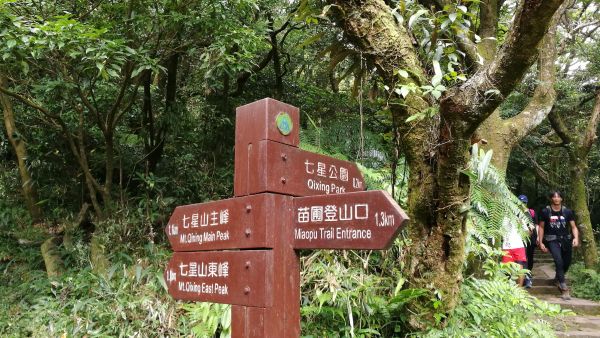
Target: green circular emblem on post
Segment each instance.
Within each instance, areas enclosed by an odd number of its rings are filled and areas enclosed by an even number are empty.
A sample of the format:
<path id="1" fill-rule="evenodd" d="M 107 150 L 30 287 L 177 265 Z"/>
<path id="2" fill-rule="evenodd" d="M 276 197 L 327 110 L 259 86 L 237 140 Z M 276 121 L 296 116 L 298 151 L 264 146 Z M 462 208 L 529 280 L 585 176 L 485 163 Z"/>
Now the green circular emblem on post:
<path id="1" fill-rule="evenodd" d="M 290 134 L 293 128 L 293 123 L 291 118 L 288 113 L 284 112 L 280 112 L 276 117 L 276 124 L 281 134 L 286 136 Z"/>

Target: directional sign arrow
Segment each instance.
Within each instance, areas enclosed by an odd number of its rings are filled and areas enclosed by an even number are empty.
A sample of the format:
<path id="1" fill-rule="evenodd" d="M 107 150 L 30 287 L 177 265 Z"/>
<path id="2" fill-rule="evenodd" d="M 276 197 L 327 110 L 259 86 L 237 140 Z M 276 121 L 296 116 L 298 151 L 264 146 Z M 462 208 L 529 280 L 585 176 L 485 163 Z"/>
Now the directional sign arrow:
<path id="1" fill-rule="evenodd" d="M 385 249 L 389 247 L 408 218 L 406 214 L 386 191 L 366 191 L 326 196 L 315 196 L 294 198 L 293 207 L 295 227 L 294 232 L 295 239 L 294 244 L 294 249 Z"/>
<path id="2" fill-rule="evenodd" d="M 217 251 L 195 252 L 175 252 L 163 274 L 168 287 L 168 291 L 175 299 L 195 301 L 201 301 L 262 307 L 271 305 L 272 301 L 269 290 L 273 288 L 272 281 L 273 250 L 253 250 L 251 251 Z"/>
<path id="3" fill-rule="evenodd" d="M 169 241 L 174 251 L 196 251 L 253 248 L 272 248 L 275 228 L 278 224 L 275 217 L 271 216 L 274 210 L 282 212 L 280 204 L 282 197 L 272 194 L 255 195 L 202 203 L 180 206 L 175 209 L 165 229 Z"/>
<path id="4" fill-rule="evenodd" d="M 341 160 L 303 150 L 296 147 L 268 140 L 261 140 L 249 146 L 247 152 L 248 158 L 236 158 L 235 177 L 235 192 L 236 196 L 269 192 L 295 196 L 307 196 L 344 193 L 358 191 L 364 191 L 366 188 L 364 180 L 360 171 L 355 163 Z"/>

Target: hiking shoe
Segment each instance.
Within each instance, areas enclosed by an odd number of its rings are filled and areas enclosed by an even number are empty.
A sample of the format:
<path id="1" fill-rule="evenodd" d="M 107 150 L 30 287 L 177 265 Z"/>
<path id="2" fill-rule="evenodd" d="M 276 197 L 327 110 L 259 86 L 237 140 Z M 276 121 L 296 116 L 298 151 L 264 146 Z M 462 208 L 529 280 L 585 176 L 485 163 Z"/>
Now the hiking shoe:
<path id="1" fill-rule="evenodd" d="M 570 300 L 571 298 L 570 294 L 568 290 L 564 290 L 566 291 L 562 291 L 561 298 L 564 300 Z"/>
<path id="2" fill-rule="evenodd" d="M 562 291 L 560 284 L 560 282 L 559 281 L 555 279 L 553 282 L 553 284 L 560 290 L 558 291 Z"/>
<path id="3" fill-rule="evenodd" d="M 562 282 L 561 284 L 560 282 L 558 286 L 560 290 L 564 292 L 568 292 L 569 289 L 568 288 L 565 282 Z"/>
<path id="4" fill-rule="evenodd" d="M 532 288 L 533 284 L 531 278 L 530 280 L 529 278 L 525 280 L 524 287 L 528 289 L 531 288 Z"/>

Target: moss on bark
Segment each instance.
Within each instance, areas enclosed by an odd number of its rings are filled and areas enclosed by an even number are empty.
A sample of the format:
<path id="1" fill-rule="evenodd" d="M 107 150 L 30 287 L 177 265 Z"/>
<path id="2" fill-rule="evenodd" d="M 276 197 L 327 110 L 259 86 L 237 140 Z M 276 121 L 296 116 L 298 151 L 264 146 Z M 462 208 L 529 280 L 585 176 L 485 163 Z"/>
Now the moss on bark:
<path id="1" fill-rule="evenodd" d="M 60 254 L 59 247 L 61 240 L 59 237 L 52 237 L 43 242 L 41 250 L 45 265 L 48 277 L 51 278 L 59 277 L 64 271 L 64 264 L 62 258 Z"/>
<path id="2" fill-rule="evenodd" d="M 571 161 L 572 165 L 570 171 L 570 186 L 572 206 L 576 216 L 576 220 L 580 233 L 580 238 L 581 248 L 583 252 L 584 263 L 587 268 L 596 268 L 598 261 L 598 257 L 597 248 L 593 232 L 590 214 L 587 203 L 587 193 L 585 185 L 585 179 L 587 176 L 587 156 L 580 158 L 575 158 L 571 155 Z"/>

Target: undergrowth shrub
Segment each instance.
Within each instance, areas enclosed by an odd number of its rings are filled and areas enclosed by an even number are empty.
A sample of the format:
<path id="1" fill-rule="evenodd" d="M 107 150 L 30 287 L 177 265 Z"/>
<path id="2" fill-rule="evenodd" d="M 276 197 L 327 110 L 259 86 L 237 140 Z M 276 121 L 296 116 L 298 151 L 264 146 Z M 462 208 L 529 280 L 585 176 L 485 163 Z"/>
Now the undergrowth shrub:
<path id="1" fill-rule="evenodd" d="M 588 299 L 596 301 L 600 301 L 600 273 L 592 269 L 586 269 L 582 263 L 574 263 L 569 270 L 569 275 L 571 282 L 571 286 L 572 292 L 575 297 Z"/>
<path id="2" fill-rule="evenodd" d="M 471 179 L 470 196 L 467 225 L 468 225 L 467 254 L 471 260 L 481 258 L 484 260 L 490 255 L 488 247 L 500 247 L 503 236 L 507 234 L 510 224 L 532 225 L 532 221 L 526 207 L 512 192 L 506 183 L 504 175 L 491 164 L 492 150 L 484 151 L 474 144 L 468 170 L 462 171 Z M 524 241 L 528 240 L 528 234 L 523 231 L 521 227 L 517 227 Z"/>
<path id="3" fill-rule="evenodd" d="M 143 232 L 131 228 L 135 226 L 135 220 L 125 218 L 118 221 L 110 220 L 98 223 L 101 242 L 111 263 L 105 274 L 94 273 L 90 266 L 90 250 L 84 233 L 73 231 L 68 245 L 62 244 L 60 250 L 67 269 L 61 277 L 52 279 L 47 278 L 40 247 L 43 238 L 32 230 L 20 233 L 17 227 L 4 227 L 0 229 L 0 245 L 2 254 L 0 264 L 0 337 L 123 337 L 213 337 L 218 331 L 221 338 L 229 337 L 226 308 L 218 304 L 176 302 L 168 293 L 163 277 L 163 271 L 171 250 L 164 245 L 153 244 Z"/>
<path id="4" fill-rule="evenodd" d="M 399 269 L 398 259 L 401 249 L 402 242 L 398 239 L 395 245 L 387 252 L 371 251 L 367 252 L 355 251 L 315 251 L 301 259 L 302 299 L 301 298 L 302 331 L 303 337 L 390 337 L 398 335 L 404 330 L 407 317 L 405 305 L 409 302 L 427 294 L 426 290 L 405 288 L 405 280 Z"/>
<path id="5" fill-rule="evenodd" d="M 555 337 L 554 331 L 547 318 L 574 314 L 569 310 L 563 310 L 558 306 L 539 300 L 520 287 L 506 275 L 513 276 L 521 269 L 514 264 L 498 264 L 495 259 L 488 259 L 483 267 L 488 278 L 480 279 L 470 276 L 461 287 L 461 301 L 449 317 L 447 325 L 444 329 L 433 329 L 423 335 L 429 338 L 442 337 Z"/>
<path id="6" fill-rule="evenodd" d="M 5 290 L 8 302 L 7 316 L 0 316 L 0 335 L 41 337 L 56 336 L 110 336 L 117 337 L 150 336 L 166 336 L 179 335 L 181 328 L 178 319 L 178 305 L 166 294 L 161 264 L 166 258 L 166 253 L 163 249 L 147 253 L 148 258 L 136 260 L 134 264 L 115 262 L 104 276 L 93 273 L 89 267 L 68 271 L 60 278 L 49 280 L 46 276 L 42 266 L 27 273 L 23 271 L 10 271 L 19 274 L 20 280 L 11 280 Z"/>

